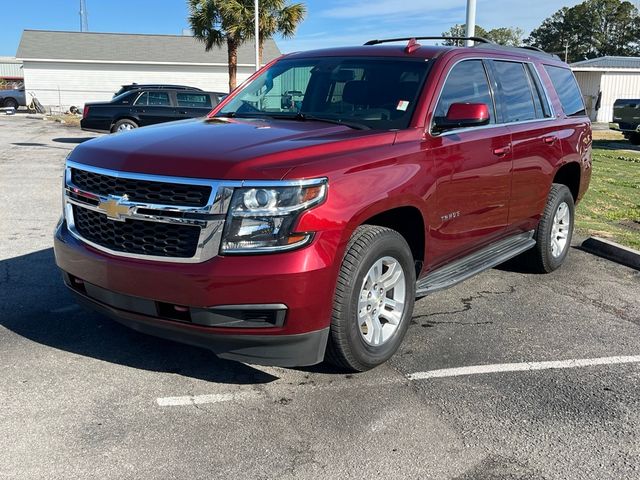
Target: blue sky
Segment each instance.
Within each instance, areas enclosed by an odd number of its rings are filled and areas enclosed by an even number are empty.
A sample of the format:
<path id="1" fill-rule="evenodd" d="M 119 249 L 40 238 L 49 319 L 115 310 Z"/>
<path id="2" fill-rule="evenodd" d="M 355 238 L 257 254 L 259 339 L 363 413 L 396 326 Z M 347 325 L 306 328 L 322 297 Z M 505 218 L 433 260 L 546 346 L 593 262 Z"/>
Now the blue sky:
<path id="1" fill-rule="evenodd" d="M 395 36 L 422 35 L 438 35 L 456 23 L 464 23 L 466 0 L 307 0 L 308 15 L 294 39 L 277 41 L 283 52 L 341 45 L 360 44 L 368 39 Z M 90 31 L 144 33 L 179 34 L 187 25 L 186 0 L 87 0 Z M 0 55 L 15 55 L 22 29 L 79 30 L 79 0 L 3 0 L 0 40 Z M 528 32 L 561 7 L 577 4 L 577 0 L 478 0 L 477 23 L 486 28 L 505 26 L 517 26 Z"/>

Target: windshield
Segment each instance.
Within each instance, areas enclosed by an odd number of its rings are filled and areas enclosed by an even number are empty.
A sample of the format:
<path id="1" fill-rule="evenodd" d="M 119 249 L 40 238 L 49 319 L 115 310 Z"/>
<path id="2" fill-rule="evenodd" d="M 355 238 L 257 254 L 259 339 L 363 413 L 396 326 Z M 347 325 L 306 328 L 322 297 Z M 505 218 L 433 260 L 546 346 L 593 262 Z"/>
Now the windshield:
<path id="1" fill-rule="evenodd" d="M 382 130 L 407 128 L 427 73 L 429 63 L 423 59 L 408 59 L 361 57 L 322 57 L 318 58 L 285 59 L 278 62 L 255 79 L 241 91 L 219 112 L 217 116 L 290 118 L 302 120 L 324 120 Z"/>

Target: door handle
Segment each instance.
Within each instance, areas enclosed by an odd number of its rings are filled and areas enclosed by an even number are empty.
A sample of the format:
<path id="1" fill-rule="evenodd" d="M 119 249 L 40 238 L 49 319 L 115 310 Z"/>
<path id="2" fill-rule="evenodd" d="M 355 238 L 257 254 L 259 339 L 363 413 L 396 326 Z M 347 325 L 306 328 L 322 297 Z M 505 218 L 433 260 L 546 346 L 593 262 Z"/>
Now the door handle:
<path id="1" fill-rule="evenodd" d="M 187 111 L 180 111 L 177 113 L 185 115 L 187 114 Z"/>
<path id="2" fill-rule="evenodd" d="M 553 145 L 558 139 L 558 137 L 554 135 L 550 136 L 548 136 L 543 138 L 544 143 L 549 145 Z"/>
<path id="3" fill-rule="evenodd" d="M 512 148 L 508 145 L 500 148 L 495 148 L 493 151 L 494 155 L 499 156 L 503 156 L 509 153 L 511 149 Z"/>

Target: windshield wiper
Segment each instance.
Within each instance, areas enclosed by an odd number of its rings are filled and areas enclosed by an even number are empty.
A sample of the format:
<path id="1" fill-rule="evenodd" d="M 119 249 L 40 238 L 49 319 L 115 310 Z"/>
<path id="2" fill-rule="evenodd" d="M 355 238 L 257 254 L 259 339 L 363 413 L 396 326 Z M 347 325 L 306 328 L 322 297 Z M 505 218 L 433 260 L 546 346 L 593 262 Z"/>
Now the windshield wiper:
<path id="1" fill-rule="evenodd" d="M 293 118 L 297 120 L 306 121 L 315 121 L 341 125 L 351 128 L 359 130 L 368 130 L 371 128 L 369 126 L 355 122 L 345 121 L 339 119 L 335 119 L 319 117 L 300 112 L 293 117 Z"/>
<path id="2" fill-rule="evenodd" d="M 340 125 L 359 130 L 367 130 L 371 129 L 369 126 L 359 123 L 328 118 L 318 117 L 300 112 L 296 114 L 287 114 L 263 112 L 221 112 L 215 116 L 217 117 L 238 118 L 264 118 L 288 120 L 309 121 L 315 121 Z"/>

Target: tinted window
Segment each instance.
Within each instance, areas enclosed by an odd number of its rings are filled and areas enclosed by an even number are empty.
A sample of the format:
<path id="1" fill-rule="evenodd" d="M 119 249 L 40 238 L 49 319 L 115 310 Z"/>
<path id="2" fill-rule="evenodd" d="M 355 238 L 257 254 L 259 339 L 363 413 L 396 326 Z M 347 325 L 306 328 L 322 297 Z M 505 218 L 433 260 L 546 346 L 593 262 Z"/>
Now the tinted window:
<path id="1" fill-rule="evenodd" d="M 144 92 L 138 99 L 135 103 L 135 105 L 161 106 L 171 106 L 168 93 L 164 92 Z"/>
<path id="2" fill-rule="evenodd" d="M 530 82 L 523 64 L 518 62 L 494 61 L 497 78 L 500 86 L 502 103 L 503 117 L 504 122 L 516 122 L 536 119 L 536 112 Z"/>
<path id="3" fill-rule="evenodd" d="M 285 59 L 281 60 L 257 77 L 233 98 L 218 115 L 223 116 L 231 114 L 248 117 L 295 118 L 313 117 L 376 129 L 407 129 L 430 64 L 423 59 L 413 60 L 361 57 L 318 57 Z"/>
<path id="4" fill-rule="evenodd" d="M 443 89 L 435 111 L 435 117 L 445 117 L 451 104 L 456 103 L 483 103 L 489 106 L 490 116 L 491 123 L 495 123 L 495 116 L 493 102 L 485 69 L 481 60 L 468 60 L 458 64 L 450 71 Z"/>
<path id="5" fill-rule="evenodd" d="M 552 116 L 551 110 L 546 95 L 534 66 L 530 64 L 526 64 L 526 69 L 529 75 L 530 82 L 532 87 L 533 95 L 537 118 L 548 118 Z"/>
<path id="6" fill-rule="evenodd" d="M 182 93 L 176 93 L 177 102 L 178 106 L 184 107 L 205 108 L 211 108 L 211 100 L 209 94 Z"/>
<path id="7" fill-rule="evenodd" d="M 585 109 L 583 99 L 577 82 L 571 70 L 564 68 L 545 65 L 545 68 L 551 79 L 553 85 L 558 95 L 564 111 L 567 116 L 580 115 L 585 115 Z"/>

